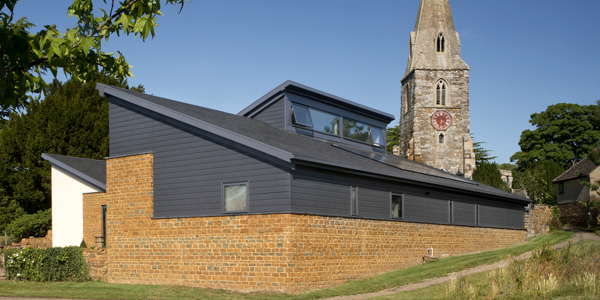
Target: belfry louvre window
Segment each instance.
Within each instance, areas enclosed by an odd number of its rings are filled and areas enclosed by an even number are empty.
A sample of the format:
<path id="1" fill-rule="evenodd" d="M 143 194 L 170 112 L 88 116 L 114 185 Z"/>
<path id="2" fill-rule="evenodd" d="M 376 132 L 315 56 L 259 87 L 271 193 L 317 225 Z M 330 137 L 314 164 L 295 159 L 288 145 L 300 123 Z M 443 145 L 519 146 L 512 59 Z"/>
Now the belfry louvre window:
<path id="1" fill-rule="evenodd" d="M 441 32 L 436 39 L 437 48 L 437 52 L 445 52 L 445 39 L 443 34 Z"/>
<path id="2" fill-rule="evenodd" d="M 446 105 L 446 95 L 447 85 L 444 80 L 439 80 L 436 85 L 436 105 Z"/>

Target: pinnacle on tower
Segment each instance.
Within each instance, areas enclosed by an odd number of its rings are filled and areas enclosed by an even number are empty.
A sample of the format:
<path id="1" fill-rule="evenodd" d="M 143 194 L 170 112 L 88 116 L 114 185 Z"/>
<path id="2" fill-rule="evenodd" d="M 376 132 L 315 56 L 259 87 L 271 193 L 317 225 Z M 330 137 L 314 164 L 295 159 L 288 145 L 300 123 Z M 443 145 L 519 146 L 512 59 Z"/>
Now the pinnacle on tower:
<path id="1" fill-rule="evenodd" d="M 410 35 L 409 48 L 409 57 L 406 71 L 406 75 L 416 69 L 432 70 L 463 69 L 469 70 L 471 68 L 462 60 L 460 52 L 460 39 L 458 33 L 455 31 L 449 3 L 449 0 L 421 0 L 414 30 Z"/>

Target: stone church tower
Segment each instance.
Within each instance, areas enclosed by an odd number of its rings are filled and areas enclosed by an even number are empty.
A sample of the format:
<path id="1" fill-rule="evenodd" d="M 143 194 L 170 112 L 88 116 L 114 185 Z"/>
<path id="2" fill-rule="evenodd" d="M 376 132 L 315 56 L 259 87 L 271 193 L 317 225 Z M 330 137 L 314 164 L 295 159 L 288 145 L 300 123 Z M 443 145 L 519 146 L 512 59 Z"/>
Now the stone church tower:
<path id="1" fill-rule="evenodd" d="M 459 36 L 454 27 L 449 0 L 421 0 L 414 31 L 410 33 L 408 62 L 405 77 L 401 80 L 402 90 L 400 120 L 400 155 L 455 174 L 463 174 L 470 179 L 476 164 L 472 140 L 470 136 L 469 95 L 469 67 L 461 58 Z"/>

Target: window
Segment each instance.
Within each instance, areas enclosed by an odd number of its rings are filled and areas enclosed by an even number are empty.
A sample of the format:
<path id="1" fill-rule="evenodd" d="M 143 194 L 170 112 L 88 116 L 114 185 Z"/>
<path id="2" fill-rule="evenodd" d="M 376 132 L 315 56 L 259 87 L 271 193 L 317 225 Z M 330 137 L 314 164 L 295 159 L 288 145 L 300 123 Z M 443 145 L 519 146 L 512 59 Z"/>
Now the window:
<path id="1" fill-rule="evenodd" d="M 479 225 L 480 221 L 479 218 L 480 214 L 479 211 L 479 204 L 476 204 L 475 211 L 475 224 L 478 225 Z"/>
<path id="2" fill-rule="evenodd" d="M 439 142 L 440 144 L 444 143 L 444 136 L 445 135 L 441 134 L 439 136 Z"/>
<path id="3" fill-rule="evenodd" d="M 356 216 L 358 215 L 357 211 L 358 201 L 358 194 L 357 187 L 351 187 L 351 214 L 352 216 Z"/>
<path id="4" fill-rule="evenodd" d="M 449 201 L 449 223 L 452 224 L 454 220 L 453 219 L 453 201 Z"/>
<path id="5" fill-rule="evenodd" d="M 370 127 L 370 131 L 372 139 L 372 144 L 375 146 L 381 147 L 385 146 L 385 135 L 382 129 L 375 127 Z"/>
<path id="6" fill-rule="evenodd" d="M 313 123 L 313 129 L 315 130 L 324 132 L 336 135 L 339 135 L 339 116 L 327 113 L 317 110 L 311 108 L 310 113 L 312 117 Z"/>
<path id="7" fill-rule="evenodd" d="M 436 87 L 436 105 L 446 105 L 446 95 L 447 85 L 444 80 L 441 80 L 441 79 L 437 82 Z"/>
<path id="8" fill-rule="evenodd" d="M 393 194 L 391 194 L 391 217 L 394 218 L 403 218 L 403 195 Z"/>
<path id="9" fill-rule="evenodd" d="M 561 182 L 559 184 L 559 194 L 564 194 L 564 184 L 565 183 Z"/>
<path id="10" fill-rule="evenodd" d="M 247 212 L 248 202 L 248 198 L 247 183 L 235 183 L 231 184 L 223 184 L 223 210 L 225 213 L 236 212 Z"/>
<path id="11" fill-rule="evenodd" d="M 102 205 L 102 229 L 103 243 L 103 247 L 106 247 L 107 245 L 106 243 L 107 239 L 107 226 L 106 228 L 107 222 L 107 207 L 106 205 Z"/>
<path id="12" fill-rule="evenodd" d="M 292 124 L 307 127 L 312 127 L 312 122 L 309 110 L 308 108 L 303 106 L 297 105 L 293 105 L 292 108 Z"/>
<path id="13" fill-rule="evenodd" d="M 445 38 L 443 34 L 444 33 L 440 33 L 437 38 L 436 40 L 437 48 L 437 52 L 445 52 Z"/>

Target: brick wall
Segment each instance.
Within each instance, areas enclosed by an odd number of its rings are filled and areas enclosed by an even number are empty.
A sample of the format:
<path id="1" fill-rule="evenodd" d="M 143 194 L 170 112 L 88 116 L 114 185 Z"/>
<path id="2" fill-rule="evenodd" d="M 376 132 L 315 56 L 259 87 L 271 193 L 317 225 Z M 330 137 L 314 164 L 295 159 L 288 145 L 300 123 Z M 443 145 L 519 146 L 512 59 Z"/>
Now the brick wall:
<path id="1" fill-rule="evenodd" d="M 84 249 L 83 254 L 85 258 L 89 269 L 89 273 L 92 280 L 101 280 L 106 281 L 107 275 L 107 249 Z"/>
<path id="2" fill-rule="evenodd" d="M 152 154 L 107 159 L 107 203 L 108 208 L 107 263 L 107 281 L 117 283 L 135 283 L 185 285 L 243 291 L 273 291 L 296 292 L 333 285 L 420 263 L 428 248 L 433 247 L 435 256 L 456 255 L 499 248 L 525 241 L 525 230 L 496 229 L 398 222 L 287 214 L 251 215 L 194 218 L 152 219 Z M 98 223 L 88 222 L 86 226 Z"/>
<path id="3" fill-rule="evenodd" d="M 83 219 L 84 237 L 83 237 L 87 247 L 95 246 L 95 235 L 102 235 L 102 205 L 107 205 L 107 198 L 105 193 L 90 193 L 83 195 Z"/>
<path id="4" fill-rule="evenodd" d="M 536 236 L 550 232 L 549 225 L 549 221 L 551 218 L 551 208 L 547 205 L 534 205 L 525 215 L 525 227 L 527 230 L 527 238 L 531 238 Z"/>
<path id="5" fill-rule="evenodd" d="M 22 239 L 19 243 L 13 243 L 5 249 L 21 249 L 35 247 L 43 249 L 52 247 L 52 230 L 48 230 L 46 237 L 36 237 L 30 236 L 32 237 Z"/>

